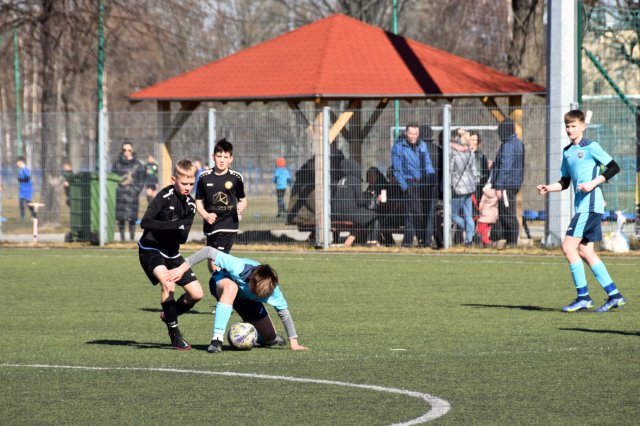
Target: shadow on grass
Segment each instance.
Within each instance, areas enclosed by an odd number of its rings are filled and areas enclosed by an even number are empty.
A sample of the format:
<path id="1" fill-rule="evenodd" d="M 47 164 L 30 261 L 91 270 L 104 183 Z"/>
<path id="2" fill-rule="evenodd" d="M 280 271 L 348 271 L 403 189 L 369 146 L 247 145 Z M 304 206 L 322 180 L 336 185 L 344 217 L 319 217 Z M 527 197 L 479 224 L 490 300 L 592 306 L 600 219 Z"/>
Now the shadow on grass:
<path id="1" fill-rule="evenodd" d="M 552 312 L 556 312 L 557 309 L 528 305 L 509 305 L 487 304 L 463 304 L 460 306 L 465 306 L 479 308 L 498 308 L 515 309 L 529 311 Z"/>
<path id="2" fill-rule="evenodd" d="M 211 314 L 211 312 L 207 311 L 199 311 L 195 309 L 193 309 L 183 314 L 184 315 L 189 315 L 196 314 L 194 315 L 205 314 Z M 140 308 L 141 311 L 159 313 L 163 310 L 159 308 Z"/>
<path id="3" fill-rule="evenodd" d="M 141 342 L 130 340 L 122 340 L 103 339 L 99 340 L 95 340 L 86 342 L 88 344 L 102 345 L 115 346 L 126 346 L 135 348 L 140 349 L 155 349 L 176 350 L 168 343 L 146 342 Z M 209 345 L 191 345 L 192 350 L 197 350 L 206 351 Z M 223 351 L 225 348 L 223 345 Z M 226 349 L 231 349 L 230 347 Z"/>
<path id="4" fill-rule="evenodd" d="M 600 330 L 596 329 L 576 328 L 559 328 L 559 330 L 566 331 L 576 331 L 592 333 L 616 334 L 620 335 L 635 336 L 640 336 L 640 331 L 636 332 L 632 332 L 619 330 Z"/>

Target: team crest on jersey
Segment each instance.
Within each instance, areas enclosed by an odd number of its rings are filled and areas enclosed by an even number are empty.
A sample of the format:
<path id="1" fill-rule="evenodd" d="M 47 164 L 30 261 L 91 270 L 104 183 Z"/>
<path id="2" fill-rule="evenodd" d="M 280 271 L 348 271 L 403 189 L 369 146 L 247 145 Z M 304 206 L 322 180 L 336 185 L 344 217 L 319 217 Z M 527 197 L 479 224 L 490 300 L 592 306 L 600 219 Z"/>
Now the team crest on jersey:
<path id="1" fill-rule="evenodd" d="M 234 184 L 230 181 L 226 181 L 224 185 L 227 190 L 228 190 L 232 189 L 233 185 Z"/>
<path id="2" fill-rule="evenodd" d="M 217 192 L 214 196 L 214 202 L 216 203 L 220 203 L 226 205 L 230 204 L 229 203 L 228 198 L 226 194 L 222 192 Z"/>
<path id="3" fill-rule="evenodd" d="M 577 155 L 578 157 L 578 159 L 583 159 L 584 155 L 584 151 L 578 151 Z"/>

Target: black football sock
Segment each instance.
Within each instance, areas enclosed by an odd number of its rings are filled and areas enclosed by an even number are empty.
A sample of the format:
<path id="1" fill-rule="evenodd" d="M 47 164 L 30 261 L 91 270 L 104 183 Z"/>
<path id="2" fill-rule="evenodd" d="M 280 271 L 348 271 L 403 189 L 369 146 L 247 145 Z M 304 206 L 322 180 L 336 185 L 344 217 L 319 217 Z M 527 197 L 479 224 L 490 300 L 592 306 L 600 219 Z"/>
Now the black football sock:
<path id="1" fill-rule="evenodd" d="M 189 304 L 186 299 L 186 294 L 183 294 L 178 300 L 176 303 L 177 309 L 176 308 L 177 314 L 177 316 L 181 315 L 187 312 L 191 309 L 193 308 L 194 304 Z"/>
<path id="2" fill-rule="evenodd" d="M 164 320 L 168 328 L 172 328 L 177 327 L 178 323 L 177 318 L 178 314 L 177 313 L 177 305 L 175 300 L 169 300 L 161 304 L 164 312 Z"/>

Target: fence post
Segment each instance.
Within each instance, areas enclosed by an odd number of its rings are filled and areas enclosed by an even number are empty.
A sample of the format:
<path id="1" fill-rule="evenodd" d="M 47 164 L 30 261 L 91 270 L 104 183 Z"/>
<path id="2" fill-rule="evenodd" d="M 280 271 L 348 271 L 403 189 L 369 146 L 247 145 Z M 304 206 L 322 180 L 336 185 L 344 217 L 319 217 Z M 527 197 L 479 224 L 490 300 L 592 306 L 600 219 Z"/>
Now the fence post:
<path id="1" fill-rule="evenodd" d="M 636 106 L 636 240 L 640 240 L 640 104 Z"/>
<path id="2" fill-rule="evenodd" d="M 216 109 L 210 108 L 208 111 L 208 149 L 207 156 L 208 160 L 207 163 L 212 169 L 214 166 L 212 155 L 217 137 L 216 130 Z"/>
<path id="3" fill-rule="evenodd" d="M 450 160 L 451 113 L 451 105 L 446 103 L 443 107 L 443 147 L 443 162 L 442 160 L 443 168 L 443 245 L 445 249 L 449 248 L 451 244 L 451 183 Z"/>
<path id="4" fill-rule="evenodd" d="M 323 194 L 322 213 L 323 217 L 322 224 L 322 248 L 326 250 L 329 248 L 329 243 L 331 223 L 330 213 L 331 209 L 330 198 L 330 147 L 329 142 L 330 107 L 326 105 L 323 109 L 323 118 L 322 123 L 323 127 L 322 148 L 323 165 L 322 172 L 322 188 Z"/>
<path id="5" fill-rule="evenodd" d="M 98 112 L 98 161 L 99 183 L 99 246 L 104 246 L 106 240 L 107 216 L 107 190 L 105 145 L 106 139 L 106 131 L 107 115 L 106 111 L 102 110 Z"/>

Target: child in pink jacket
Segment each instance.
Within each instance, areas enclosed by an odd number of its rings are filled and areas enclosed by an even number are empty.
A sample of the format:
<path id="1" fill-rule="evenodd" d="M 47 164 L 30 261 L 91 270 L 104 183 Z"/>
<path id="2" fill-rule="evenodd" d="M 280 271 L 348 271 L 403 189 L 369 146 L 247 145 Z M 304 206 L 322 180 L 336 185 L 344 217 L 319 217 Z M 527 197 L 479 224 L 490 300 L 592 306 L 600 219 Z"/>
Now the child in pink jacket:
<path id="1" fill-rule="evenodd" d="M 489 238 L 489 234 L 492 224 L 496 223 L 498 216 L 498 200 L 495 189 L 491 188 L 485 188 L 478 207 L 479 215 L 477 222 L 477 233 L 481 235 L 483 245 L 487 245 L 491 244 L 491 240 Z"/>

